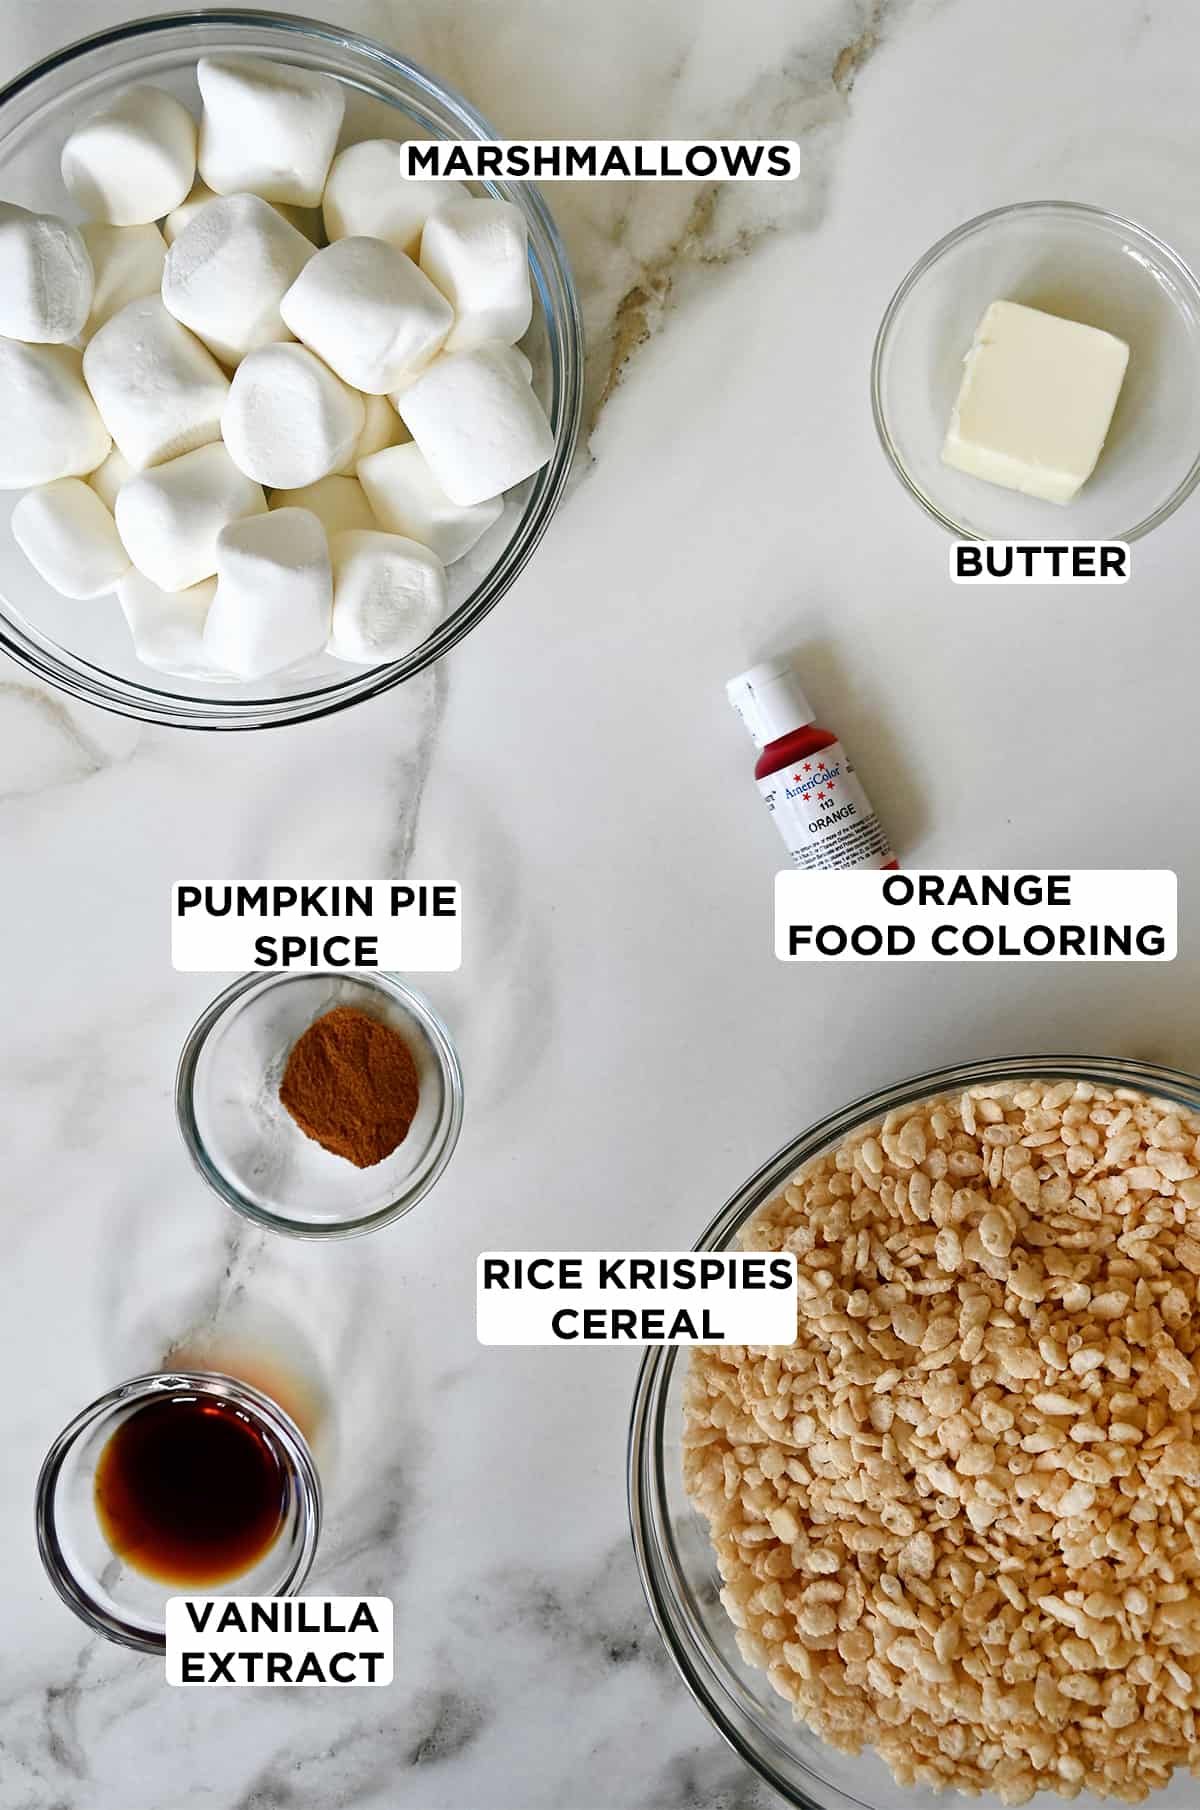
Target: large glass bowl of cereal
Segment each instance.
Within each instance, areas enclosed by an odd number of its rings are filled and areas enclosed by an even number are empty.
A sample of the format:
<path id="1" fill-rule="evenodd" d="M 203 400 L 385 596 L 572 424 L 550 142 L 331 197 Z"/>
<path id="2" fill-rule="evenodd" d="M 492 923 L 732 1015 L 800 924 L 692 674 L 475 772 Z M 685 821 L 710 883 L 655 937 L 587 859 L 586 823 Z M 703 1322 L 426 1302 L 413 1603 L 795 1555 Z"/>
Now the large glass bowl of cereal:
<path id="1" fill-rule="evenodd" d="M 798 1256 L 797 1339 L 790 1347 L 652 1348 L 641 1369 L 630 1430 L 629 1495 L 634 1544 L 651 1613 L 686 1684 L 726 1740 L 790 1803 L 816 1810 L 933 1805 L 945 1788 L 1012 1805 L 1049 1790 L 1085 1805 L 1150 1798 L 1163 1810 L 1195 1806 L 1200 1765 L 1200 1079 L 1135 1061 L 1024 1056 L 925 1074 L 855 1103 L 811 1128 L 755 1174 L 709 1225 L 696 1248 L 791 1250 Z"/>

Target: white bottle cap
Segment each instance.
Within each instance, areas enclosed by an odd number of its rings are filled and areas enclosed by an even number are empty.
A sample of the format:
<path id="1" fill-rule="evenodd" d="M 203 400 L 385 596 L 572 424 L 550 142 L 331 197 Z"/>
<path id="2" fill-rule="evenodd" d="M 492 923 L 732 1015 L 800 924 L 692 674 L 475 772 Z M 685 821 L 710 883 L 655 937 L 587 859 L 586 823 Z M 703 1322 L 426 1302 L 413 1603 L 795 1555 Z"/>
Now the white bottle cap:
<path id="1" fill-rule="evenodd" d="M 783 658 L 758 665 L 729 681 L 726 686 L 727 696 L 759 749 L 816 719 L 815 714 L 799 682 L 795 669 L 789 660 Z"/>

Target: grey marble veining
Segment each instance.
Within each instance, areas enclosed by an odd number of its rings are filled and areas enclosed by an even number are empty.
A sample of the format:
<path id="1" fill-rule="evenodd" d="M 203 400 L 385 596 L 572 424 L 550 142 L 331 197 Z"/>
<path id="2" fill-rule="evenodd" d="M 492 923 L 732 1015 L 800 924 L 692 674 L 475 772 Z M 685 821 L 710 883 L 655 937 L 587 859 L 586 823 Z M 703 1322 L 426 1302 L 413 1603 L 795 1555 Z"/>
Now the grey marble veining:
<path id="1" fill-rule="evenodd" d="M 474 1260 L 480 1248 L 686 1246 L 743 1176 L 804 1123 L 869 1086 L 955 1056 L 1072 1045 L 1200 1065 L 1187 1001 L 1200 977 L 1190 937 L 1173 970 L 945 970 L 779 969 L 766 935 L 776 847 L 752 789 L 750 749 L 724 706 L 722 680 L 762 654 L 793 646 L 910 863 L 1174 865 L 1194 889 L 1192 509 L 1137 549 L 1137 586 L 1085 600 L 1026 591 L 971 610 L 944 583 L 945 545 L 894 485 L 874 444 L 865 389 L 870 341 L 889 292 L 913 258 L 956 221 L 996 202 L 1052 192 L 1105 202 L 1199 252 L 1192 77 L 1200 20 L 1177 5 L 971 8 L 962 0 L 661 0 L 355 1 L 337 19 L 393 43 L 461 88 L 505 131 L 532 136 L 797 136 L 805 168 L 790 186 L 567 184 L 550 192 L 579 280 L 590 345 L 587 440 L 559 519 L 513 593 L 434 676 L 326 722 L 251 737 L 187 737 L 69 706 L 10 668 L 0 675 L 0 840 L 6 956 L 0 1118 L 6 1165 L 5 1455 L 0 1552 L 0 1810 L 766 1810 L 777 1799 L 720 1743 L 675 1676 L 643 1606 L 625 1525 L 624 1441 L 634 1353 L 482 1350 L 474 1340 Z M 414 1215 L 374 1238 L 328 1249 L 284 1243 L 237 1224 L 192 1175 L 173 1126 L 172 1077 L 181 1040 L 218 983 L 170 971 L 166 889 L 180 874 L 389 872 L 457 876 L 467 890 L 466 962 L 426 986 L 460 1043 L 469 1105 L 461 1146 L 441 1186 Z M 101 1390 L 169 1357 L 264 1351 L 284 1365 L 316 1421 L 329 1510 L 312 1588 L 393 1596 L 399 1641 L 396 1683 L 386 1692 L 169 1692 L 156 1665 L 87 1637 L 42 1581 L 29 1506 L 39 1459 L 62 1422 Z M 101 1 L 21 0 L 5 10 L 3 74 L 138 8 Z M 1128 761 L 1144 776 L 1130 809 L 1102 803 Z"/>

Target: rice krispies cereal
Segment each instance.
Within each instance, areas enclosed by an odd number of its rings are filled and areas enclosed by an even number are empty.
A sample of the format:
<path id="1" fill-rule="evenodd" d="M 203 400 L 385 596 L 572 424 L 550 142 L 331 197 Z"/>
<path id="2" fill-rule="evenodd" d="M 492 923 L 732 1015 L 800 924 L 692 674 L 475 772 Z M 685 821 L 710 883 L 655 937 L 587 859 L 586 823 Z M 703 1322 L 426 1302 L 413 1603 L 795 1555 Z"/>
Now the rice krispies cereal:
<path id="1" fill-rule="evenodd" d="M 798 1261 L 797 1341 L 792 1347 L 706 1347 L 693 1353 L 685 1404 L 684 1472 L 690 1496 L 708 1520 L 740 1649 L 820 1737 L 845 1750 L 876 1747 L 900 1783 L 996 1791 L 1006 1803 L 1024 1803 L 1040 1788 L 1138 1801 L 1180 1766 L 1200 1767 L 1200 1117 L 1172 1103 L 1084 1082 L 1030 1080 L 991 1085 L 905 1107 L 806 1166 L 743 1230 L 744 1248 L 795 1251 Z"/>

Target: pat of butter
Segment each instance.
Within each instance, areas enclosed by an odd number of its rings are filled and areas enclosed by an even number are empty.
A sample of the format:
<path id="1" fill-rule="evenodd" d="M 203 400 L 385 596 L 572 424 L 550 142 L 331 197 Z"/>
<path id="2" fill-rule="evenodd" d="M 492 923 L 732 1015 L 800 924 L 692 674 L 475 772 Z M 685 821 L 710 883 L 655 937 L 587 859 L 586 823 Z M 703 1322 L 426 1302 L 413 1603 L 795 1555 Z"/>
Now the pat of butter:
<path id="1" fill-rule="evenodd" d="M 1060 504 L 1070 502 L 1094 470 L 1105 440 L 1129 360 L 1129 345 L 1110 333 L 1013 302 L 995 301 L 986 309 L 964 361 L 964 374 L 942 451 L 944 463 L 993 483 Z"/>

